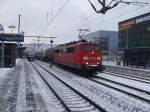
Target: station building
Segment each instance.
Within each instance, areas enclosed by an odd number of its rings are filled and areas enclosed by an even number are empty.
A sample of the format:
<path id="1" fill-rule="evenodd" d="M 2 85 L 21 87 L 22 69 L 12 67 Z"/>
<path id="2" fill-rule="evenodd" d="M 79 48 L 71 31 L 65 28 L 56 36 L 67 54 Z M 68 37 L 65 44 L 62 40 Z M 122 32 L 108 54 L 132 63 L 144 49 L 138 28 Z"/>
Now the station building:
<path id="1" fill-rule="evenodd" d="M 0 67 L 12 67 L 16 65 L 16 60 L 18 53 L 22 51 L 21 46 L 19 49 L 19 46 L 17 46 L 18 41 L 19 42 L 23 42 L 24 40 L 24 35 L 22 34 L 16 34 L 4 33 L 0 33 Z"/>
<path id="2" fill-rule="evenodd" d="M 105 54 L 107 54 L 112 55 L 116 53 L 118 48 L 118 32 L 116 31 L 99 30 L 100 31 L 96 31 L 88 34 L 84 36 L 83 35 L 83 39 L 87 39 L 95 41 L 101 44 L 102 45 L 102 49 L 103 49 Z"/>
<path id="3" fill-rule="evenodd" d="M 150 13 L 147 13 L 130 19 L 128 19 L 124 21 L 119 22 L 119 26 L 118 24 L 119 30 L 119 47 L 120 49 L 129 48 L 146 47 L 150 47 Z"/>
<path id="4" fill-rule="evenodd" d="M 119 30 L 119 48 L 123 53 L 123 57 L 124 65 L 130 66 L 141 67 L 145 67 L 143 68 L 150 67 L 150 12 L 149 12 L 133 18 L 128 19 L 124 21 L 119 22 L 119 26 L 118 24 Z"/>
<path id="5" fill-rule="evenodd" d="M 16 62 L 15 62 L 17 54 L 17 44 L 15 43 L 5 43 L 4 50 L 5 48 L 4 53 L 4 67 L 11 67 L 15 66 Z M 2 63 L 2 59 L 1 61 L 2 55 L 2 45 L 0 42 L 0 66 Z"/>

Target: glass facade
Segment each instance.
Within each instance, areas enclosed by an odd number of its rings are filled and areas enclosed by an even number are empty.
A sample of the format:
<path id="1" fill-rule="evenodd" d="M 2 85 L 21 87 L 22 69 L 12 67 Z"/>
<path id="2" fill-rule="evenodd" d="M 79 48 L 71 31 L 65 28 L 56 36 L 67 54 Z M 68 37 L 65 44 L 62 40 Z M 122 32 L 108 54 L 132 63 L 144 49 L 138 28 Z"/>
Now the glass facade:
<path id="1" fill-rule="evenodd" d="M 146 14 L 130 19 L 119 23 L 119 48 L 129 48 L 146 47 L 150 47 L 150 13 L 146 13 Z"/>

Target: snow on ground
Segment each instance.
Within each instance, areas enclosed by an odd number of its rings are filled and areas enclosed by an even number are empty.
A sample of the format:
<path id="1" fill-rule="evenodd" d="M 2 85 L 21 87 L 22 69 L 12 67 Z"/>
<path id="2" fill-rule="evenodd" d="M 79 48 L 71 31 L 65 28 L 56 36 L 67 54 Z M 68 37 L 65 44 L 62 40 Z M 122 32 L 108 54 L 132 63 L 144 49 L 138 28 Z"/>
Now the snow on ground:
<path id="1" fill-rule="evenodd" d="M 0 79 L 2 77 L 10 71 L 13 69 L 9 68 L 0 68 Z"/>
<path id="2" fill-rule="evenodd" d="M 103 61 L 103 65 L 116 66 L 118 66 L 116 61 Z M 123 62 L 119 62 L 122 64 L 119 66 L 123 66 Z"/>
<path id="3" fill-rule="evenodd" d="M 138 88 L 142 90 L 149 91 L 150 93 L 150 84 L 137 81 L 129 79 L 124 78 L 111 75 L 103 73 L 101 73 L 97 75 L 99 76 L 113 81 L 118 82 L 122 84 L 123 84 L 133 87 Z"/>
<path id="4" fill-rule="evenodd" d="M 21 60 L 22 59 L 18 58 L 16 60 L 16 65 L 20 65 L 19 64 Z"/>
<path id="5" fill-rule="evenodd" d="M 16 62 L 17 63 L 15 67 L 11 68 L 1 68 L 0 71 L 0 112 L 27 112 L 31 111 L 38 112 L 47 112 L 47 109 L 45 108 L 45 104 L 42 99 L 40 91 L 37 85 L 33 76 L 32 68 L 28 65 L 24 59 L 17 59 Z"/>
<path id="6" fill-rule="evenodd" d="M 0 83 L 5 79 L 6 79 L 9 74 L 10 71 L 11 73 L 12 68 L 0 68 Z"/>
<path id="7" fill-rule="evenodd" d="M 150 105 L 132 97 L 120 92 L 114 90 L 103 86 L 104 85 L 97 84 L 86 79 L 75 75 L 71 73 L 60 69 L 54 66 L 54 67 L 50 69 L 48 64 L 40 63 L 40 65 L 45 66 L 52 72 L 58 76 L 70 85 L 71 85 L 78 90 L 91 99 L 92 99 L 107 110 L 109 112 L 138 112 L 136 111 L 145 112 L 149 112 L 150 110 Z"/>
<path id="8" fill-rule="evenodd" d="M 0 68 L 0 82 L 1 86 L 3 86 L 4 81 L 8 88 L 11 88 L 8 92 L 4 90 L 1 89 L 2 87 L 0 87 L 1 90 L 0 93 L 0 102 L 4 100 L 3 97 L 10 103 L 12 103 L 11 107 L 16 105 L 16 108 L 17 112 L 28 110 L 36 109 L 38 110 L 45 109 L 45 111 L 57 112 L 58 111 L 54 109 L 61 108 L 56 106 L 58 105 L 54 103 L 53 95 L 49 95 L 51 94 L 50 90 L 46 87 L 44 82 L 42 80 L 38 75 L 32 66 L 25 60 L 21 59 L 17 59 L 16 64 L 17 66 L 13 68 Z M 142 110 L 139 112 L 149 112 L 149 110 L 148 110 L 150 106 L 148 104 L 131 97 L 132 96 L 124 95 L 126 94 L 111 89 L 103 86 L 104 85 L 97 84 L 86 79 L 82 77 L 77 76 L 71 73 L 64 70 L 62 70 L 54 66 L 53 68 L 49 68 L 49 65 L 41 62 L 41 65 L 47 66 L 48 69 L 60 77 L 68 83 L 78 90 L 79 90 L 85 95 L 92 99 L 99 104 L 104 107 L 109 111 L 107 112 L 132 112 Z M 98 74 L 103 77 L 107 77 L 108 79 L 112 79 L 119 82 L 126 84 L 131 85 L 134 87 L 140 88 L 145 90 L 150 91 L 150 86 L 147 84 L 145 84 L 131 80 L 124 79 L 122 78 L 118 78 L 114 76 L 109 76 L 105 74 Z M 109 62 L 105 61 L 104 64 L 107 65 L 116 66 L 116 62 Z M 11 102 L 11 95 L 17 96 L 15 100 L 15 102 Z M 9 106 L 5 105 L 4 103 L 0 103 L 0 105 L 3 105 L 8 108 Z M 31 99 L 27 97 L 29 93 L 32 97 Z M 15 89 L 16 93 L 10 93 L 13 92 L 13 88 Z M 16 81 L 18 86 L 15 86 Z M 0 106 L 0 107 L 4 109 L 3 106 Z M 2 93 L 4 93 L 5 91 L 6 95 Z M 19 77 L 17 76 L 20 75 Z M 6 83 L 9 82 L 8 84 Z"/>
<path id="9" fill-rule="evenodd" d="M 122 64 L 119 65 L 118 66 L 116 61 L 103 61 L 103 65 L 116 67 L 123 68 L 127 68 L 128 69 L 141 71 L 150 72 L 150 68 L 145 69 L 141 68 L 131 67 L 127 66 L 123 66 L 123 62 L 119 62 Z"/>
<path id="10" fill-rule="evenodd" d="M 28 65 L 31 69 L 33 74 L 34 79 L 38 87 L 38 90 L 35 90 L 39 92 L 37 93 L 40 93 L 43 99 L 43 100 L 45 103 L 46 108 L 44 109 L 47 109 L 48 112 L 58 112 L 57 109 L 61 107 L 56 107 L 58 106 L 54 103 L 55 101 L 53 100 L 57 100 L 51 97 L 51 92 L 48 87 L 47 87 L 45 83 L 38 74 L 29 62 Z"/>
<path id="11" fill-rule="evenodd" d="M 0 78 L 6 77 L 6 73 L 7 74 L 10 72 L 11 75 L 11 71 L 15 68 L 0 68 Z M 16 59 L 16 65 L 18 65 L 20 61 L 20 59 Z"/>

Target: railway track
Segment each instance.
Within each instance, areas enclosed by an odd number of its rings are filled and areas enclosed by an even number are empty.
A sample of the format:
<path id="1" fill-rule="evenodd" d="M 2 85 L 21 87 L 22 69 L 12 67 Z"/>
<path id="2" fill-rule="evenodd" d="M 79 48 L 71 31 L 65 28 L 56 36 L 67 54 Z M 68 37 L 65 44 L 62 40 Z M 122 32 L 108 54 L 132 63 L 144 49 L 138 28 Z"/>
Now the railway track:
<path id="1" fill-rule="evenodd" d="M 150 92 L 148 91 L 142 90 L 135 87 L 130 86 L 123 84 L 110 80 L 103 78 L 99 76 L 95 76 L 91 77 L 83 77 L 89 80 L 98 84 L 104 85 L 104 86 L 109 88 L 112 89 L 113 89 L 128 95 L 137 99 L 141 99 L 140 100 L 145 102 L 149 104 L 150 104 Z M 77 75 L 79 74 L 74 74 Z"/>
<path id="2" fill-rule="evenodd" d="M 136 76 L 125 74 L 118 73 L 114 72 L 110 72 L 106 71 L 102 73 L 104 73 L 110 75 L 119 77 L 132 80 L 135 81 L 141 82 L 144 83 L 150 84 L 150 79 L 146 78 L 144 78 Z"/>
<path id="3" fill-rule="evenodd" d="M 136 76 L 134 75 L 121 73 L 120 72 L 108 71 L 104 71 L 104 73 L 116 76 L 124 78 L 133 80 L 138 81 L 145 83 L 146 83 L 150 84 L 150 79 L 142 76 L 142 73 L 141 76 L 137 76 L 136 74 Z"/>
<path id="4" fill-rule="evenodd" d="M 88 80 L 92 78 L 91 76 L 89 77 L 82 76 L 78 74 L 62 69 L 55 67 L 51 69 L 54 74 L 56 70 L 56 75 L 61 77 L 61 78 L 65 80 L 65 78 L 67 78 L 72 82 L 76 83 L 83 88 L 84 88 L 88 90 L 92 93 L 97 96 L 104 102 L 106 101 L 106 102 L 110 103 L 111 107 L 114 107 L 111 109 L 107 109 L 111 112 L 113 109 L 113 108 L 117 110 L 118 112 L 122 111 L 121 109 L 122 109 L 127 112 L 137 112 L 141 110 L 144 110 L 144 112 L 149 112 L 149 108 L 147 109 L 148 108 L 150 104 L 148 100 L 146 101 L 142 99 L 137 97 L 138 95 L 142 95 L 140 94 L 136 94 L 135 97 L 133 92 L 127 91 L 122 88 L 121 89 L 121 90 L 116 89 L 111 87 L 106 86 L 103 84 L 90 80 Z M 49 64 L 44 63 L 40 62 L 37 62 L 48 70 L 50 71 L 49 68 Z M 122 95 L 126 95 L 125 96 L 127 99 L 127 103 L 124 98 Z M 118 96 L 114 96 L 119 93 L 118 92 L 121 94 L 121 97 L 117 95 Z M 102 104 L 103 106 L 103 107 L 107 108 L 107 106 Z M 149 100 L 149 96 L 147 96 L 146 100 L 148 98 Z M 66 79 L 67 83 L 70 82 Z M 72 86 L 76 88 L 76 86 L 74 85 Z M 65 75 L 60 75 L 61 73 Z M 125 91 L 120 91 L 123 89 Z M 144 104 L 144 109 L 142 106 Z M 135 103 L 135 102 L 137 102 L 136 106 Z M 78 89 L 79 87 L 77 87 L 77 91 Z M 130 103 L 130 99 L 131 97 L 131 101 Z M 99 102 L 97 103 L 101 105 Z M 120 108 L 120 104 L 121 104 L 121 108 Z M 87 93 L 82 92 L 85 94 Z M 112 93 L 110 92 L 111 90 L 112 92 Z M 94 98 L 94 97 L 95 96 L 91 97 Z M 138 104 L 139 102 L 140 104 L 140 105 Z M 147 105 L 146 108 L 145 105 L 146 105 Z M 100 80 L 99 78 L 98 80 Z M 71 84 L 73 83 L 69 83 Z M 106 88 L 106 92 L 105 90 Z M 108 91 L 108 95 L 107 93 Z M 129 101 L 128 99 L 129 97 Z"/>
<path id="5" fill-rule="evenodd" d="M 57 99 L 58 100 L 59 100 L 62 106 L 63 110 L 63 111 L 68 112 L 76 111 L 77 112 L 82 111 L 87 112 L 85 111 L 92 112 L 106 112 L 106 110 L 101 107 L 94 102 L 90 99 L 78 91 L 58 77 L 56 76 L 52 73 L 40 65 L 36 63 L 31 63 L 32 65 L 39 75 L 43 80 L 47 86 L 53 93 Z M 45 76 L 45 73 L 43 76 L 43 72 L 47 73 L 48 77 Z M 50 82 L 52 82 L 55 84 L 50 84 Z M 41 72 L 42 70 L 42 74 Z M 48 80 L 49 79 L 51 80 Z"/>
<path id="6" fill-rule="evenodd" d="M 127 85 L 117 82 L 114 81 L 109 79 L 98 76 L 93 76 L 89 78 L 87 78 L 87 79 L 99 84 L 103 85 L 112 89 L 122 92 L 135 98 L 137 98 L 149 104 L 150 104 L 150 93 L 149 91 L 141 90 L 143 89 L 138 89 L 138 88 Z"/>

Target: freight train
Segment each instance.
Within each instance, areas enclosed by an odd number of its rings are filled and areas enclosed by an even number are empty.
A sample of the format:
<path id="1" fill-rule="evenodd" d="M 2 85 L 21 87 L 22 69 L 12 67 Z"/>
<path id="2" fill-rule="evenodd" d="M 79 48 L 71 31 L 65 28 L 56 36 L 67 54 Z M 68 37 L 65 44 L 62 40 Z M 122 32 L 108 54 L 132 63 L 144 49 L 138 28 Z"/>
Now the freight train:
<path id="1" fill-rule="evenodd" d="M 51 61 L 55 63 L 56 64 L 58 64 L 71 68 L 84 72 L 92 72 L 103 71 L 104 68 L 102 64 L 102 57 L 103 55 L 102 50 L 100 45 L 96 43 L 91 41 L 81 40 L 80 41 L 76 41 L 64 44 L 62 44 L 57 46 L 53 49 L 50 48 L 45 51 L 44 59 L 47 61 Z"/>

